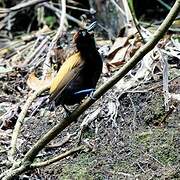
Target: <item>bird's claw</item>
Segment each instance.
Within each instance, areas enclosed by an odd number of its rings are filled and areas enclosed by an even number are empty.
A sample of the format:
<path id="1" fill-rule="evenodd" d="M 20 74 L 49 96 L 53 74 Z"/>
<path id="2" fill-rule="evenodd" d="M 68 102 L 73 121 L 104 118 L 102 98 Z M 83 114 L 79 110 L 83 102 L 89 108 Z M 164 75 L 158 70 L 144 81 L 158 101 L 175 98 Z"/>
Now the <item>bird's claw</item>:
<path id="1" fill-rule="evenodd" d="M 94 91 L 92 91 L 89 96 L 92 100 L 96 100 L 98 99 L 94 97 Z"/>

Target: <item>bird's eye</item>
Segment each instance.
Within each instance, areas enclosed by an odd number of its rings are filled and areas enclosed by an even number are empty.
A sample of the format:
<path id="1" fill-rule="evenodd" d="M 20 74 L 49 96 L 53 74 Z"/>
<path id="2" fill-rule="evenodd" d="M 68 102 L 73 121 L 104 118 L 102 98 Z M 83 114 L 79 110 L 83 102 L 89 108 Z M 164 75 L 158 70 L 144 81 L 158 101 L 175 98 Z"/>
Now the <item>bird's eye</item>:
<path id="1" fill-rule="evenodd" d="M 82 36 L 86 36 L 86 31 L 82 31 Z"/>

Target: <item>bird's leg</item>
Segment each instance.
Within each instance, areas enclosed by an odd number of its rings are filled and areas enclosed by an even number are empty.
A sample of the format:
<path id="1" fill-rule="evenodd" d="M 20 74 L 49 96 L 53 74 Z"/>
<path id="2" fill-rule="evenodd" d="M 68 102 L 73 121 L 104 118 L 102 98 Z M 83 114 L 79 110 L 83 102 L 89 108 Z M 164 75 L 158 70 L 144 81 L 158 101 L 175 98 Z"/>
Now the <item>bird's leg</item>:
<path id="1" fill-rule="evenodd" d="M 62 106 L 64 109 L 66 113 L 66 116 L 70 116 L 72 112 L 69 110 L 67 108 L 63 103 Z M 77 119 L 75 119 L 74 122 L 77 122 Z"/>
<path id="2" fill-rule="evenodd" d="M 69 116 L 71 115 L 69 114 L 73 113 L 69 110 L 68 109 L 63 103 L 62 106 L 64 109 L 68 117 Z"/>
<path id="3" fill-rule="evenodd" d="M 49 111 L 54 111 L 54 110 L 56 106 L 55 105 L 55 101 L 52 101 L 49 106 Z"/>
<path id="4" fill-rule="evenodd" d="M 38 103 L 38 104 L 35 109 L 34 108 L 30 115 L 30 117 L 35 116 L 39 111 L 37 110 L 39 110 L 47 105 L 48 101 L 48 97 L 46 96 L 44 97 L 42 97 Z"/>

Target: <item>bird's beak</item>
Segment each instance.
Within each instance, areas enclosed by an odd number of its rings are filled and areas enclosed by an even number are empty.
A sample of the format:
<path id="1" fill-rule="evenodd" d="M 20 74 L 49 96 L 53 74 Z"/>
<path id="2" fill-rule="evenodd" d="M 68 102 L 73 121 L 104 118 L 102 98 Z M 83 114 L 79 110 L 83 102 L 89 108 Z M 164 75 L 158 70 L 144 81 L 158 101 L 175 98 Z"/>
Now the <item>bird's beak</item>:
<path id="1" fill-rule="evenodd" d="M 95 21 L 88 26 L 86 28 L 89 33 L 94 30 L 94 29 L 96 26 L 97 22 Z"/>

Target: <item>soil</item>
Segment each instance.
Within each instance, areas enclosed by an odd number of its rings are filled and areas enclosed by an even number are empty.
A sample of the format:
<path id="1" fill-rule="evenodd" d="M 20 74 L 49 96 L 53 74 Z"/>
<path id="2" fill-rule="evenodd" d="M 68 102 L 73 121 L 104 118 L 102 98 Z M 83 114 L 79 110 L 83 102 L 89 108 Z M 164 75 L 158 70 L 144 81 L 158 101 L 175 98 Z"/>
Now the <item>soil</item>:
<path id="1" fill-rule="evenodd" d="M 179 153 L 180 145 L 180 128 L 179 124 L 180 114 L 180 105 L 176 103 L 174 111 L 162 122 L 167 113 L 164 109 L 164 100 L 161 86 L 153 89 L 152 87 L 156 87 L 158 83 L 149 83 L 146 85 L 142 85 L 141 89 L 147 89 L 151 88 L 152 90 L 146 92 L 140 91 L 124 93 L 117 92 L 115 87 L 108 92 L 88 110 L 74 123 L 62 132 L 51 144 L 61 143 L 65 139 L 68 133 L 72 134 L 79 131 L 81 123 L 84 117 L 101 107 L 99 115 L 89 125 L 83 134 L 81 145 L 87 142 L 94 148 L 90 151 L 83 151 L 75 154 L 65 159 L 48 166 L 31 171 L 21 175 L 19 179 L 73 179 L 136 179 L 180 179 Z M 34 143 L 46 132 L 62 119 L 66 115 L 60 106 L 55 112 L 49 112 L 46 108 L 41 110 L 35 117 L 27 117 L 19 141 L 19 154 L 25 154 Z M 39 153 L 37 160 L 41 161 L 55 156 L 78 145 L 77 134 L 71 137 L 69 141 L 62 146 L 57 148 L 46 148 Z M 179 90 L 179 78 L 170 83 L 170 90 L 176 94 Z M 8 157 L 5 151 L 1 155 L 2 162 Z M 114 107 L 116 115 L 109 114 L 110 107 Z M 2 171 L 5 167 L 1 167 Z M 3 147 L 2 142 L 0 147 Z"/>

